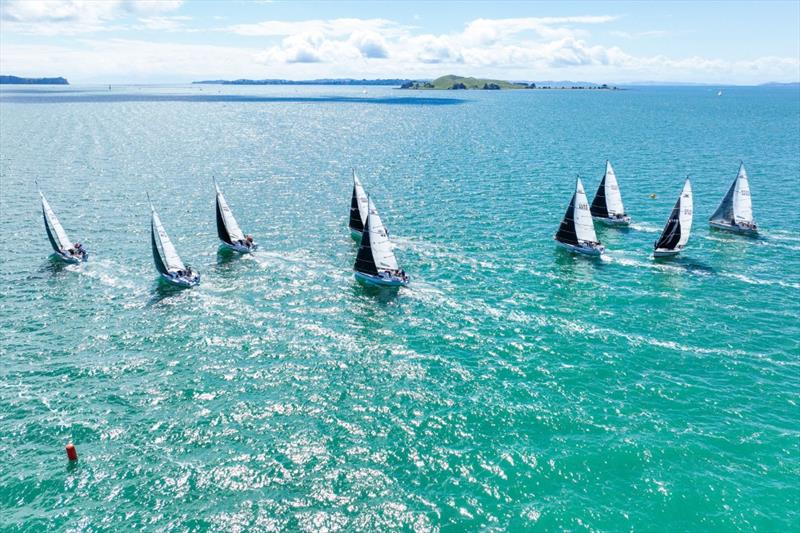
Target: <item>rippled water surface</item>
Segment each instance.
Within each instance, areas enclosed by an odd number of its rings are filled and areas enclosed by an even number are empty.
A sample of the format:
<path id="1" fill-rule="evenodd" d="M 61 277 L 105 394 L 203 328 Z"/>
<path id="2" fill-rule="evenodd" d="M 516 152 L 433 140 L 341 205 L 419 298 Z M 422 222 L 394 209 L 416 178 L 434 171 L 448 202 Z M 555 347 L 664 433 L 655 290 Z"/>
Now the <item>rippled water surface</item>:
<path id="1" fill-rule="evenodd" d="M 0 229 L 6 243 L 0 270 L 0 529 L 316 530 L 789 530 L 800 528 L 800 219 L 795 191 L 800 177 L 800 94 L 797 89 L 729 88 L 721 98 L 710 88 L 645 88 L 625 91 L 407 92 L 384 88 L 196 87 L 7 89 L 0 93 Z M 413 276 L 412 286 L 393 295 L 366 290 L 351 278 L 355 247 L 346 228 L 353 165 L 360 172 L 395 240 L 399 262 Z M 608 157 L 613 160 L 633 226 L 627 230 L 597 228 L 609 254 L 601 260 L 574 257 L 554 247 L 552 239 L 579 172 L 592 196 Z M 150 256 L 148 191 L 182 257 L 203 273 L 200 287 L 177 293 L 159 288 Z M 710 230 L 706 223 L 742 161 L 747 165 L 761 237 L 751 239 Z M 656 262 L 650 256 L 652 245 L 689 173 L 695 189 L 695 231 L 682 258 Z M 33 179 L 37 179 L 69 233 L 92 251 L 88 264 L 64 267 L 51 262 Z M 240 223 L 262 246 L 252 257 L 235 257 L 217 250 L 211 176 L 219 181 Z M 81 459 L 68 466 L 63 446 L 74 441 Z"/>

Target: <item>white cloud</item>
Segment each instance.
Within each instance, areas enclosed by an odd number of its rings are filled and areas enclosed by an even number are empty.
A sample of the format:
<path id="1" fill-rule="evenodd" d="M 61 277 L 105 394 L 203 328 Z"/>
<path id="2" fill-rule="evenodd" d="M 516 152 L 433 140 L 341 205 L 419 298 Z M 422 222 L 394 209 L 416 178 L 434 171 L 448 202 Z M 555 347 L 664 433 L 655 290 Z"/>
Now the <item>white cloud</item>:
<path id="1" fill-rule="evenodd" d="M 109 24 L 113 20 L 130 16 L 143 17 L 156 15 L 176 10 L 182 5 L 183 0 L 3 0 L 0 4 L 0 19 L 4 24 L 4 31 L 42 35 L 71 34 L 116 30 L 118 28 Z"/>
<path id="2" fill-rule="evenodd" d="M 800 80 L 800 60 L 796 57 L 758 57 L 735 60 L 701 57 L 638 56 L 621 47 L 597 44 L 589 31 L 615 20 L 613 16 L 477 19 L 465 24 L 461 31 L 429 34 L 387 19 L 342 18 L 329 20 L 269 21 L 223 27 L 216 30 L 248 38 L 248 46 L 214 46 L 202 44 L 153 43 L 136 40 L 109 39 L 77 40 L 58 46 L 24 46 L 10 41 L 5 21 L 0 58 L 5 72 L 21 75 L 63 75 L 74 81 L 130 78 L 139 81 L 173 81 L 223 77 L 278 77 L 294 79 L 321 77 L 432 77 L 452 73 L 520 80 L 564 79 L 617 82 L 644 80 L 728 82 L 738 83 Z M 3 3 L 3 19 L 20 24 L 53 24 L 63 28 L 78 25 L 110 28 L 110 21 L 128 16 L 137 18 L 125 28 L 169 32 L 199 32 L 189 26 L 189 18 L 167 14 L 179 3 L 113 1 L 91 8 L 101 2 L 59 1 L 51 12 L 43 13 L 41 1 L 23 5 L 17 1 Z M 642 31 L 619 39 L 635 38 L 655 33 Z"/>

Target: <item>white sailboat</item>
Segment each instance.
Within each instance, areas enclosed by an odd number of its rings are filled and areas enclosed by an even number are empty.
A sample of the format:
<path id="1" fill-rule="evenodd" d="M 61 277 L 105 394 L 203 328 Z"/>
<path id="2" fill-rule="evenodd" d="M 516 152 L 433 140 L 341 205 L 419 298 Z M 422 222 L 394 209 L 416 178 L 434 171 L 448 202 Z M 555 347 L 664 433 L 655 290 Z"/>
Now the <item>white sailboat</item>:
<path id="1" fill-rule="evenodd" d="M 200 274 L 184 264 L 164 228 L 159 217 L 151 202 L 151 242 L 154 262 L 161 279 L 172 285 L 180 287 L 192 287 L 198 285 L 200 281 Z"/>
<path id="2" fill-rule="evenodd" d="M 581 179 L 577 178 L 575 191 L 557 232 L 554 237 L 558 245 L 563 247 L 570 251 L 595 256 L 601 255 L 605 250 L 597 238 L 586 194 Z"/>
<path id="3" fill-rule="evenodd" d="M 256 249 L 258 245 L 253 239 L 251 235 L 244 235 L 235 218 L 225 198 L 215 180 L 214 185 L 216 192 L 216 200 L 215 204 L 216 212 L 216 224 L 219 239 L 223 242 L 223 246 L 229 249 L 242 253 L 250 253 Z"/>
<path id="4" fill-rule="evenodd" d="M 355 278 L 360 281 L 368 284 L 391 287 L 406 286 L 409 282 L 409 278 L 403 270 L 399 268 L 388 234 L 378 213 L 374 208 L 374 204 L 368 198 L 368 207 L 367 216 L 364 224 L 361 241 L 354 266 Z"/>
<path id="5" fill-rule="evenodd" d="M 349 226 L 352 238 L 358 241 L 362 238 L 364 227 L 368 213 L 368 197 L 354 169 L 352 170 L 353 184 L 351 199 Z"/>
<path id="6" fill-rule="evenodd" d="M 47 236 L 56 257 L 65 263 L 76 264 L 87 260 L 88 256 L 88 251 L 84 249 L 81 243 L 72 243 L 66 232 L 52 209 L 43 193 L 39 190 L 43 215 Z"/>
<path id="7" fill-rule="evenodd" d="M 618 182 L 613 167 L 607 159 L 605 172 L 590 208 L 591 214 L 594 219 L 611 225 L 628 225 L 631 221 L 631 217 L 626 214 L 624 208 Z"/>
<path id="8" fill-rule="evenodd" d="M 735 179 L 729 188 L 718 208 L 710 218 L 709 223 L 712 227 L 744 234 L 755 234 L 759 231 L 753 217 L 752 204 L 748 177 L 744 165 L 740 162 L 740 167 Z"/>
<path id="9" fill-rule="evenodd" d="M 654 245 L 654 257 L 665 257 L 677 255 L 684 249 L 689 239 L 690 235 L 693 217 L 693 200 L 691 184 L 688 176 L 681 193 L 671 213 L 659 238 Z"/>

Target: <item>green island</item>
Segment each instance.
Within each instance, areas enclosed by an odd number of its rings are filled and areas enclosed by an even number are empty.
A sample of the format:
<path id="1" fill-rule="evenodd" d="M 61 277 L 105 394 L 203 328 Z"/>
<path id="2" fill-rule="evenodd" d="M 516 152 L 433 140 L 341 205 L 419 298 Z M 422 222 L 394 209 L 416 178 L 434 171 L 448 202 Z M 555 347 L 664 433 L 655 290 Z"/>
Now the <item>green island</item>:
<path id="1" fill-rule="evenodd" d="M 401 85 L 399 89 L 434 90 L 488 90 L 531 89 L 568 89 L 591 90 L 618 90 L 617 87 L 612 87 L 605 84 L 600 85 L 596 84 L 583 83 L 570 85 L 541 84 L 520 82 L 513 82 L 501 80 L 476 78 L 453 75 L 446 75 L 431 81 L 407 81 Z"/>

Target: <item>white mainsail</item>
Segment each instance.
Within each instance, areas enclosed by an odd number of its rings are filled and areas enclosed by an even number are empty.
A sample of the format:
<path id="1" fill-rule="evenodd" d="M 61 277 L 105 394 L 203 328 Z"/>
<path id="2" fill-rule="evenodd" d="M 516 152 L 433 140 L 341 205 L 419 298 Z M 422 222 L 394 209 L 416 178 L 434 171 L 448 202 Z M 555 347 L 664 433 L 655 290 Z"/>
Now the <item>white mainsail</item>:
<path id="1" fill-rule="evenodd" d="M 605 197 L 607 210 L 610 215 L 624 215 L 625 213 L 620 191 L 615 173 L 610 161 L 607 161 L 605 181 Z"/>
<path id="2" fill-rule="evenodd" d="M 681 235 L 677 245 L 681 248 L 685 246 L 689 239 L 692 225 L 693 215 L 693 200 L 691 183 L 687 177 L 680 199 L 680 215 L 679 215 Z"/>
<path id="3" fill-rule="evenodd" d="M 369 210 L 369 227 L 370 245 L 376 267 L 379 271 L 388 270 L 398 270 L 399 268 L 396 258 L 393 252 L 392 245 L 389 239 L 388 234 L 376 209 L 371 199 L 368 199 Z"/>
<path id="4" fill-rule="evenodd" d="M 356 174 L 353 168 L 353 176 L 354 184 L 356 191 L 356 196 L 358 204 L 359 212 L 361 219 L 362 224 L 365 224 L 368 212 L 369 199 L 364 189 L 362 184 Z"/>
<path id="5" fill-rule="evenodd" d="M 55 238 L 57 244 L 61 250 L 65 251 L 73 247 L 72 243 L 49 204 L 44 195 L 40 192 L 42 207 L 46 221 L 54 233 L 53 237 Z"/>
<path id="6" fill-rule="evenodd" d="M 182 261 L 164 228 L 159 217 L 154 208 L 151 205 L 152 215 L 152 222 L 155 229 L 158 242 L 163 253 L 163 260 L 168 271 L 185 270 L 185 266 Z"/>
<path id="7" fill-rule="evenodd" d="M 575 225 L 575 231 L 578 241 L 598 242 L 591 214 L 587 197 L 581 180 L 578 177 L 576 185 L 576 195 L 573 210 L 573 217 Z"/>
<path id="8" fill-rule="evenodd" d="M 735 223 L 740 223 L 744 222 L 749 223 L 753 222 L 752 202 L 750 192 L 748 176 L 742 162 L 736 180 L 733 197 L 733 215 Z"/>
<path id="9" fill-rule="evenodd" d="M 223 219 L 225 226 L 230 237 L 233 242 L 246 239 L 235 218 L 220 189 L 215 182 L 215 186 L 217 195 L 217 200 Z"/>

